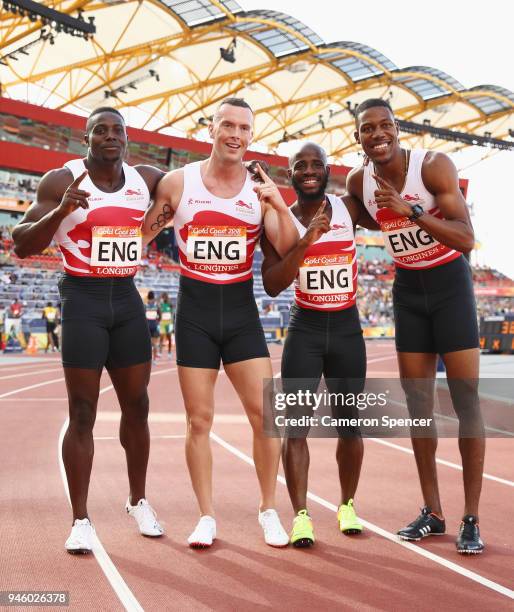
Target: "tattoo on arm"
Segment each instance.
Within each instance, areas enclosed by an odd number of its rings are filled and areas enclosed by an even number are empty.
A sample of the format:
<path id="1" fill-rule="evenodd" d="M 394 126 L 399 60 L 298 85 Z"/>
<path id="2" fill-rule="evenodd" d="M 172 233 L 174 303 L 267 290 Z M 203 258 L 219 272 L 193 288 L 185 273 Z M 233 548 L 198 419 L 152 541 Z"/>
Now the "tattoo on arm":
<path id="1" fill-rule="evenodd" d="M 164 204 L 162 208 L 162 212 L 158 215 L 156 220 L 151 226 L 151 230 L 154 231 L 163 227 L 171 220 L 173 216 L 173 212 L 171 206 L 168 204 Z"/>

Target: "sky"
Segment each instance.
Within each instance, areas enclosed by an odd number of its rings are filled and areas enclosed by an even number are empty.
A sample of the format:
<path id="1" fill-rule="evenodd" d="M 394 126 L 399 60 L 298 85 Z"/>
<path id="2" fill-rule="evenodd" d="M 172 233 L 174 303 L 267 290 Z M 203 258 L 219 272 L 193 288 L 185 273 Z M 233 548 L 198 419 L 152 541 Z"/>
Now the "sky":
<path id="1" fill-rule="evenodd" d="M 381 52 L 400 68 L 417 65 L 435 67 L 454 77 L 466 87 L 487 84 L 498 85 L 514 92 L 514 38 L 512 31 L 514 20 L 514 1 L 510 0 L 433 0 L 426 2 L 407 0 L 367 0 L 363 3 L 352 0 L 237 0 L 244 9 L 267 9 L 284 12 L 295 17 L 310 27 L 326 42 L 343 41 L 354 41 L 366 44 Z M 473 223 L 476 237 L 482 246 L 478 253 L 478 262 L 497 268 L 514 279 L 514 151 L 497 151 L 479 147 L 473 147 L 451 156 L 461 177 L 470 179 L 468 202 L 473 204 Z M 344 161 L 350 165 L 358 163 L 355 156 Z M 511 128 L 514 129 L 514 115 Z"/>

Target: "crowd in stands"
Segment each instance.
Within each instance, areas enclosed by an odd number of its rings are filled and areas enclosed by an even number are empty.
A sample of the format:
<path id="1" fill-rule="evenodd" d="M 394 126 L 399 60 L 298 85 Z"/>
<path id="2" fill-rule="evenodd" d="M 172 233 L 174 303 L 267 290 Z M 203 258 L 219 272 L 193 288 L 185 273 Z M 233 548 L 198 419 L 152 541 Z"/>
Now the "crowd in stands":
<path id="1" fill-rule="evenodd" d="M 358 258 L 359 276 L 360 280 L 368 280 L 391 281 L 394 277 L 394 264 L 392 261 L 380 260 L 376 258 L 370 259 L 366 259 L 365 255 L 361 254 Z"/>
<path id="2" fill-rule="evenodd" d="M 487 266 L 475 266 L 473 269 L 473 280 L 475 285 L 484 286 L 514 286 L 514 281 L 502 273 Z"/>
<path id="3" fill-rule="evenodd" d="M 364 326 L 374 326 L 388 327 L 393 325 L 392 306 L 392 286 L 391 281 L 383 281 L 377 280 L 361 279 L 358 290 L 357 297 L 357 303 L 360 315 L 361 323 Z"/>
<path id="4" fill-rule="evenodd" d="M 0 226 L 0 233 L 1 243 L 0 243 L 2 250 L 6 251 L 10 249 L 12 245 L 11 233 L 12 227 L 3 225 L 5 226 Z"/>
<path id="5" fill-rule="evenodd" d="M 36 175 L 24 174 L 13 171 L 5 170 L 0 170 L 0 192 L 3 198 L 7 198 L 24 201 L 33 200 L 35 196 L 37 187 L 40 177 Z"/>
<path id="6" fill-rule="evenodd" d="M 480 317 L 496 316 L 500 316 L 514 313 L 514 297 L 478 296 L 477 299 L 477 309 Z"/>
<path id="7" fill-rule="evenodd" d="M 60 255 L 55 245 L 51 245 L 41 257 L 20 261 L 12 254 L 11 226 L 0 226 L 0 309 L 6 309 L 16 297 L 23 302 L 27 316 L 32 312 L 36 314 L 43 308 L 49 296 L 57 303 L 58 297 L 56 284 L 60 273 Z M 358 253 L 359 277 L 358 302 L 362 326 L 393 327 L 392 290 L 392 280 L 394 276 L 394 264 L 390 261 L 366 257 L 364 250 Z M 137 285 L 142 288 L 153 289 L 156 293 L 167 292 L 175 301 L 178 288 L 178 266 L 170 249 L 158 250 L 153 243 L 147 250 L 141 269 L 136 278 Z M 274 300 L 265 294 L 259 274 L 261 255 L 257 253 L 254 269 L 256 298 L 263 315 L 288 311 L 294 292 L 290 289 Z M 501 315 L 514 311 L 514 297 L 486 296 L 478 295 L 477 300 L 479 316 Z M 476 287 L 502 287 L 514 285 L 513 281 L 498 271 L 482 266 L 472 271 Z"/>

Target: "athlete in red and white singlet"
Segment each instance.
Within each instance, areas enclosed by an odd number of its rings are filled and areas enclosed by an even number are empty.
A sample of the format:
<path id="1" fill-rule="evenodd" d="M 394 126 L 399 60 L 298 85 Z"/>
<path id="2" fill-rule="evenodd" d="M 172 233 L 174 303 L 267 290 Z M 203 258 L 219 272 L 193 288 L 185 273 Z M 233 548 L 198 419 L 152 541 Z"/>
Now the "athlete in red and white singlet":
<path id="1" fill-rule="evenodd" d="M 134 276 L 141 258 L 141 225 L 150 201 L 150 196 L 147 184 L 139 172 L 134 168 L 123 162 L 122 169 L 125 179 L 122 186 L 114 192 L 104 192 L 96 186 L 89 175 L 85 176 L 80 185 L 81 189 L 89 192 L 87 209 L 79 207 L 63 219 L 54 237 L 62 253 L 64 271 L 74 276 L 105 277 L 113 277 Z M 74 181 L 85 172 L 86 168 L 83 158 L 67 162 L 64 166 L 71 172 Z"/>
<path id="2" fill-rule="evenodd" d="M 453 405 L 459 420 L 459 447 L 463 464 L 465 501 L 464 514 L 456 544 L 460 554 L 480 554 L 484 547 L 478 528 L 478 507 L 481 489 L 485 444 L 477 386 L 479 371 L 478 327 L 471 271 L 463 253 L 468 253 L 474 247 L 474 235 L 464 199 L 460 191 L 456 168 L 446 155 L 429 151 L 406 151 L 401 148 L 398 139 L 399 128 L 390 105 L 380 98 L 363 101 L 356 110 L 356 138 L 370 162 L 353 170 L 348 177 L 348 190 L 380 223 L 387 250 L 393 256 L 396 266 L 393 294 L 396 346 L 400 373 L 411 417 L 430 417 L 433 409 L 432 392 L 438 354 L 444 361 Z M 412 440 L 424 501 L 423 513 L 397 533 L 402 539 L 416 541 L 428 535 L 445 533 L 445 526 L 437 482 L 436 464 L 437 432 L 433 424 L 422 430 L 412 430 Z"/>
<path id="3" fill-rule="evenodd" d="M 373 176 L 374 168 L 372 164 L 363 166 L 363 202 L 371 216 L 378 222 L 383 234 L 385 246 L 397 266 L 410 269 L 426 269 L 447 263 L 461 256 L 461 252 L 441 243 L 413 221 L 389 208 L 379 208 L 375 199 L 375 191 L 380 188 Z M 442 214 L 437 205 L 434 195 L 425 187 L 422 177 L 422 166 L 428 152 L 421 149 L 414 149 L 408 156 L 407 174 L 403 188 L 399 195 L 411 206 L 421 206 L 424 212 L 442 220 Z"/>
<path id="4" fill-rule="evenodd" d="M 297 242 L 298 234 L 276 186 L 260 169 L 262 184 L 252 186 L 249 173 L 241 160 L 253 136 L 253 113 L 243 99 L 229 98 L 220 104 L 208 129 L 214 144 L 210 157 L 206 160 L 169 173 L 160 184 L 156 200 L 146 216 L 143 229 L 145 240 L 151 240 L 174 216 L 175 230 L 180 254 L 181 276 L 177 302 L 175 335 L 179 378 L 187 415 L 186 457 L 201 517 L 188 542 L 191 547 L 209 547 L 217 536 L 212 499 L 212 461 L 209 436 L 214 410 L 214 388 L 221 360 L 227 375 L 240 397 L 253 430 L 254 440 L 254 460 L 261 490 L 259 519 L 266 543 L 273 546 L 285 546 L 289 541 L 275 510 L 276 477 L 280 455 L 280 441 L 263 435 L 263 379 L 272 379 L 272 368 L 253 293 L 252 262 L 256 244 L 262 230 L 280 253 L 284 254 Z"/>
<path id="5" fill-rule="evenodd" d="M 175 212 L 174 221 L 175 232 L 179 249 L 181 272 L 186 277 L 211 283 L 223 284 L 241 282 L 251 279 L 253 275 L 252 266 L 255 248 L 261 233 L 263 216 L 260 202 L 254 189 L 255 184 L 248 171 L 241 191 L 232 198 L 221 198 L 208 191 L 203 182 L 201 174 L 201 161 L 184 166 L 183 171 L 184 188 L 182 196 Z"/>
<path id="6" fill-rule="evenodd" d="M 112 107 L 102 107 L 92 112 L 87 121 L 85 139 L 88 149 L 87 158 L 67 162 L 64 167 L 47 173 L 40 181 L 36 200 L 13 232 L 16 253 L 22 257 L 40 253 L 55 239 L 61 249 L 65 273 L 59 283 L 62 307 L 62 357 L 69 400 L 69 425 L 64 437 L 62 451 L 72 505 L 74 524 L 64 547 L 71 553 L 88 553 L 92 550 L 94 531 L 87 512 L 87 498 L 94 451 L 93 433 L 102 369 L 107 368 L 121 407 L 120 440 L 125 449 L 130 489 L 126 510 L 136 521 L 140 532 L 148 536 L 161 536 L 163 531 L 145 497 L 145 489 L 150 440 L 147 421 L 148 409 L 147 387 L 151 368 L 151 346 L 143 305 L 133 280 L 141 255 L 141 225 L 144 213 L 163 173 L 150 166 L 131 167 L 123 162 L 127 147 L 126 127 L 122 115 Z"/>
<path id="7" fill-rule="evenodd" d="M 338 397 L 348 393 L 357 394 L 362 391 L 366 374 L 366 353 L 356 304 L 357 268 L 354 229 L 356 224 L 375 229 L 376 223 L 351 197 L 340 198 L 325 192 L 330 171 L 325 150 L 313 143 L 305 143 L 290 159 L 289 175 L 299 200 L 289 209 L 300 236 L 298 243 L 285 257 L 279 257 L 266 240 L 261 241 L 265 257 L 262 266 L 264 288 L 273 297 L 295 282 L 295 298 L 282 357 L 281 374 L 282 390 L 287 393 L 316 392 L 322 375 L 331 393 Z M 307 484 L 309 457 L 307 439 L 309 427 L 286 428 L 284 432 L 283 461 L 289 493 L 296 516 L 293 522 L 291 541 L 297 547 L 311 546 L 314 542 L 312 522 L 307 509 Z M 341 495 L 338 517 L 340 530 L 345 533 L 359 533 L 362 529 L 353 507 L 363 456 L 363 445 L 358 428 L 337 428 L 337 434 L 327 427 L 324 436 L 339 435 L 337 455 Z M 285 417 L 301 422 L 302 417 L 312 417 L 312 407 L 290 409 Z M 343 419 L 355 418 L 354 410 L 333 404 L 332 416 Z"/>
<path id="8" fill-rule="evenodd" d="M 355 305 L 357 288 L 357 264 L 353 222 L 346 206 L 336 195 L 326 194 L 332 213 L 329 230 L 318 238 L 316 242 L 310 245 L 306 250 L 295 280 L 295 302 L 300 307 L 324 311 L 334 311 L 346 309 Z M 290 209 L 290 213 L 299 233 L 300 239 L 305 236 L 307 229 Z"/>

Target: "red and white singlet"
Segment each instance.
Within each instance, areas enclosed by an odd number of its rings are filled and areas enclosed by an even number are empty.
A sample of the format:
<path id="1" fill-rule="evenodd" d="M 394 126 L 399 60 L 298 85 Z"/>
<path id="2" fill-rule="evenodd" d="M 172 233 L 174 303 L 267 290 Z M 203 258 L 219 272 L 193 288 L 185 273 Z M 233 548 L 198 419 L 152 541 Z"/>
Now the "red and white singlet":
<path id="1" fill-rule="evenodd" d="M 372 163 L 363 167 L 363 201 L 371 216 L 380 224 L 384 239 L 385 247 L 397 266 L 410 269 L 428 269 L 451 261 L 459 257 L 461 253 L 442 244 L 421 228 L 413 221 L 386 208 L 378 209 L 375 199 L 374 193 L 379 187 L 372 175 L 374 171 Z M 400 196 L 411 205 L 421 205 L 425 212 L 438 218 L 443 218 L 441 213 L 435 202 L 435 198 L 424 186 L 422 178 L 422 163 L 428 151 L 420 149 L 415 149 L 410 151 L 409 165 L 404 187 Z"/>
<path id="2" fill-rule="evenodd" d="M 345 309 L 354 305 L 356 301 L 357 281 L 357 271 L 356 250 L 352 219 L 343 201 L 337 196 L 330 194 L 325 194 L 332 207 L 332 216 L 330 224 L 330 230 L 311 245 L 307 249 L 295 280 L 295 302 L 299 307 L 323 311 L 336 311 Z M 290 210 L 290 214 L 302 238 L 307 230 Z"/>
<path id="3" fill-rule="evenodd" d="M 241 192 L 230 199 L 221 198 L 210 193 L 204 185 L 201 175 L 201 162 L 194 162 L 183 167 L 184 177 L 184 188 L 182 197 L 175 213 L 174 221 L 175 233 L 179 249 L 181 272 L 186 277 L 211 283 L 226 284 L 244 281 L 253 277 L 252 266 L 255 248 L 260 236 L 262 224 L 262 216 L 261 205 L 253 188 L 255 184 L 248 173 Z"/>
<path id="4" fill-rule="evenodd" d="M 88 174 L 80 184 L 78 188 L 90 192 L 88 200 L 89 209 L 78 208 L 62 221 L 54 237 L 62 253 L 64 270 L 72 276 L 105 277 L 115 277 L 134 276 L 141 258 L 142 242 L 141 226 L 145 212 L 149 204 L 150 197 L 147 185 L 136 169 L 123 163 L 125 181 L 122 188 L 112 193 L 103 192 L 94 185 Z M 86 170 L 83 159 L 75 159 L 63 165 L 72 172 L 74 180 Z"/>

